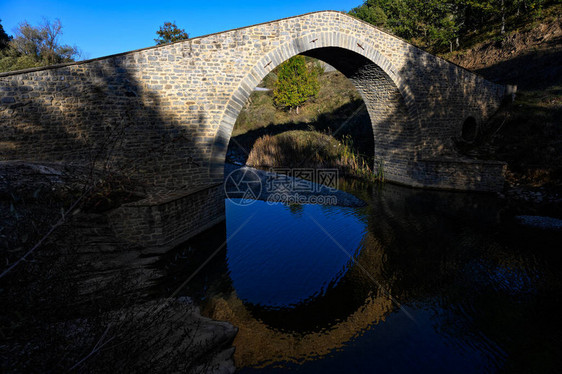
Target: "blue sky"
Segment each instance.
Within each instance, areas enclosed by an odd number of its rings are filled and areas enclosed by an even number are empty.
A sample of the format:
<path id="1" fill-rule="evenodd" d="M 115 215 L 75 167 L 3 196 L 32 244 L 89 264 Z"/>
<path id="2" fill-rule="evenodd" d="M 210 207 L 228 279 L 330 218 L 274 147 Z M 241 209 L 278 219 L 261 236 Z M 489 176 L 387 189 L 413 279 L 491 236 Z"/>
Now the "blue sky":
<path id="1" fill-rule="evenodd" d="M 63 26 L 62 44 L 77 45 L 83 52 L 85 58 L 93 58 L 151 46 L 154 45 L 155 31 L 166 21 L 174 21 L 192 37 L 208 34 L 315 11 L 324 10 L 348 11 L 352 8 L 361 5 L 364 0 L 278 0 L 225 1 L 221 0 L 207 1 L 181 1 L 171 0 L 155 1 L 139 0 L 133 1 L 81 0 L 0 0 L 0 15 L 1 23 L 8 34 L 12 36 L 18 24 L 25 20 L 34 26 L 42 22 L 43 17 L 52 20 L 59 18 Z"/>

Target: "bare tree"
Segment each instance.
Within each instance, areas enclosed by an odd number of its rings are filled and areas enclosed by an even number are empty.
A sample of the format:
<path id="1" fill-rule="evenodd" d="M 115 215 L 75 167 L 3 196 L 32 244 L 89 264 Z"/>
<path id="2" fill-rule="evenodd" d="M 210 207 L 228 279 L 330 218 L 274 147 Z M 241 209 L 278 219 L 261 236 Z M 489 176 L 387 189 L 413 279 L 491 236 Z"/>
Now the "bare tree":
<path id="1" fill-rule="evenodd" d="M 44 19 L 43 24 L 35 28 L 26 21 L 20 23 L 15 33 L 15 37 L 10 41 L 9 45 L 11 50 L 7 54 L 28 56 L 39 62 L 41 62 L 46 65 L 72 61 L 80 55 L 78 48 L 67 45 L 61 45 L 59 40 L 62 33 L 62 24 L 58 18 L 52 24 L 49 20 Z"/>

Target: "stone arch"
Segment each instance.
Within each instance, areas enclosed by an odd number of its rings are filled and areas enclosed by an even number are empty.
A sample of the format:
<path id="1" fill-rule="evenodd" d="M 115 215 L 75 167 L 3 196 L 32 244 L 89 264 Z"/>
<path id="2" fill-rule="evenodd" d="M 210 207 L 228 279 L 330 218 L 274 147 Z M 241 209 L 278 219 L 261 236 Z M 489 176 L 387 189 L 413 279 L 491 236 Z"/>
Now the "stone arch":
<path id="1" fill-rule="evenodd" d="M 355 85 L 367 105 L 375 138 L 375 154 L 382 157 L 389 168 L 385 173 L 390 180 L 395 173 L 397 182 L 404 176 L 407 162 L 416 159 L 421 136 L 421 126 L 417 108 L 413 93 L 401 78 L 393 64 L 375 48 L 347 34 L 328 32 L 307 34 L 282 45 L 261 57 L 250 71 L 242 80 L 228 101 L 225 111 L 219 124 L 211 149 L 209 168 L 210 179 L 218 182 L 222 180 L 225 157 L 228 145 L 237 117 L 254 89 L 268 73 L 283 62 L 296 55 L 301 54 L 317 58 L 330 64 L 347 76 Z M 398 118 L 389 118 L 394 113 L 384 113 L 383 107 L 399 112 Z M 401 119 L 402 129 L 397 130 L 391 121 Z M 381 138 L 377 145 L 377 137 L 391 137 L 397 135 L 401 138 L 391 141 Z M 387 120 L 383 128 L 376 126 Z M 383 146 L 387 142 L 389 146 Z"/>

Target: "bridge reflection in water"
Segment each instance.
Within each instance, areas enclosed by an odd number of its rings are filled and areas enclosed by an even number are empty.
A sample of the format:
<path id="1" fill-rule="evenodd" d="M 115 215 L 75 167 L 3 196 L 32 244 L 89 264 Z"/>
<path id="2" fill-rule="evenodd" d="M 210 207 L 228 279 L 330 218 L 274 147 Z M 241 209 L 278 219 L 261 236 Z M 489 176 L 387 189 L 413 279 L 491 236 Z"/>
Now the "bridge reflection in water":
<path id="1" fill-rule="evenodd" d="M 561 279 L 551 257 L 556 247 L 556 237 L 521 230 L 502 218 L 495 198 L 488 196 L 414 190 L 387 185 L 381 190 L 366 191 L 364 186 L 346 186 L 369 204 L 362 208 L 268 205 L 261 201 L 242 207 L 227 201 L 227 222 L 201 234 L 172 253 L 166 261 L 168 280 L 160 285 L 172 289 L 203 262 L 210 249 L 217 248 L 228 238 L 226 247 L 183 292 L 188 295 L 198 295 L 203 301 L 204 312 L 212 318 L 227 320 L 240 329 L 234 343 L 236 364 L 245 371 L 280 370 L 287 366 L 306 372 L 338 372 L 352 368 L 358 372 L 366 372 L 375 367 L 381 370 L 479 372 L 530 364 L 535 353 L 559 351 L 561 346 L 551 329 L 556 320 L 552 298 Z M 544 363 L 555 362 L 557 356 L 544 353 Z M 528 252 L 529 246 L 541 248 L 541 256 Z M 530 336 L 522 334 L 522 330 L 535 332 Z"/>

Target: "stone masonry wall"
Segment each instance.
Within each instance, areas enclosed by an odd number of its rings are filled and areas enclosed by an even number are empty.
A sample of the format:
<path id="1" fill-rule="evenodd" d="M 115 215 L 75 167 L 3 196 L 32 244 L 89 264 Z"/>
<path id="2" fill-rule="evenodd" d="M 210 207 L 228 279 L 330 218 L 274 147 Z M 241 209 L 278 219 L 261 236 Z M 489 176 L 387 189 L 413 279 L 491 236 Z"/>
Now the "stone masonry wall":
<path id="1" fill-rule="evenodd" d="M 149 199 L 123 205 L 109 213 L 109 219 L 116 234 L 123 239 L 149 247 L 172 247 L 213 226 L 225 219 L 225 198 L 223 184 L 205 188 L 201 188 L 188 192 L 170 194 L 164 199 Z"/>
<path id="2" fill-rule="evenodd" d="M 413 179 L 425 182 L 419 185 L 413 184 L 412 187 L 421 187 L 448 190 L 469 190 L 485 192 L 494 192 L 501 191 L 505 182 L 504 177 L 507 166 L 504 162 L 492 161 L 466 160 L 454 160 L 442 158 L 443 159 L 426 160 L 415 163 L 412 167 L 412 173 L 420 175 Z"/>
<path id="3" fill-rule="evenodd" d="M 438 169 L 416 167 L 422 160 L 438 158 L 452 146 L 451 138 L 460 136 L 463 122 L 468 116 L 482 122 L 497 109 L 506 89 L 457 66 L 429 54 L 368 24 L 339 12 L 328 11 L 309 14 L 94 60 L 21 72 L 0 74 L 0 160 L 14 159 L 109 164 L 115 169 L 146 182 L 151 192 L 187 190 L 196 186 L 222 182 L 225 153 L 235 120 L 253 89 L 268 72 L 287 59 L 297 54 L 317 55 L 342 71 L 357 85 L 369 109 L 375 133 L 375 152 L 379 152 L 388 168 L 388 179 L 411 185 L 429 185 L 436 178 L 432 173 Z M 442 180 L 440 184 L 463 188 L 457 182 Z M 466 162 L 463 168 L 470 168 L 472 164 Z"/>

